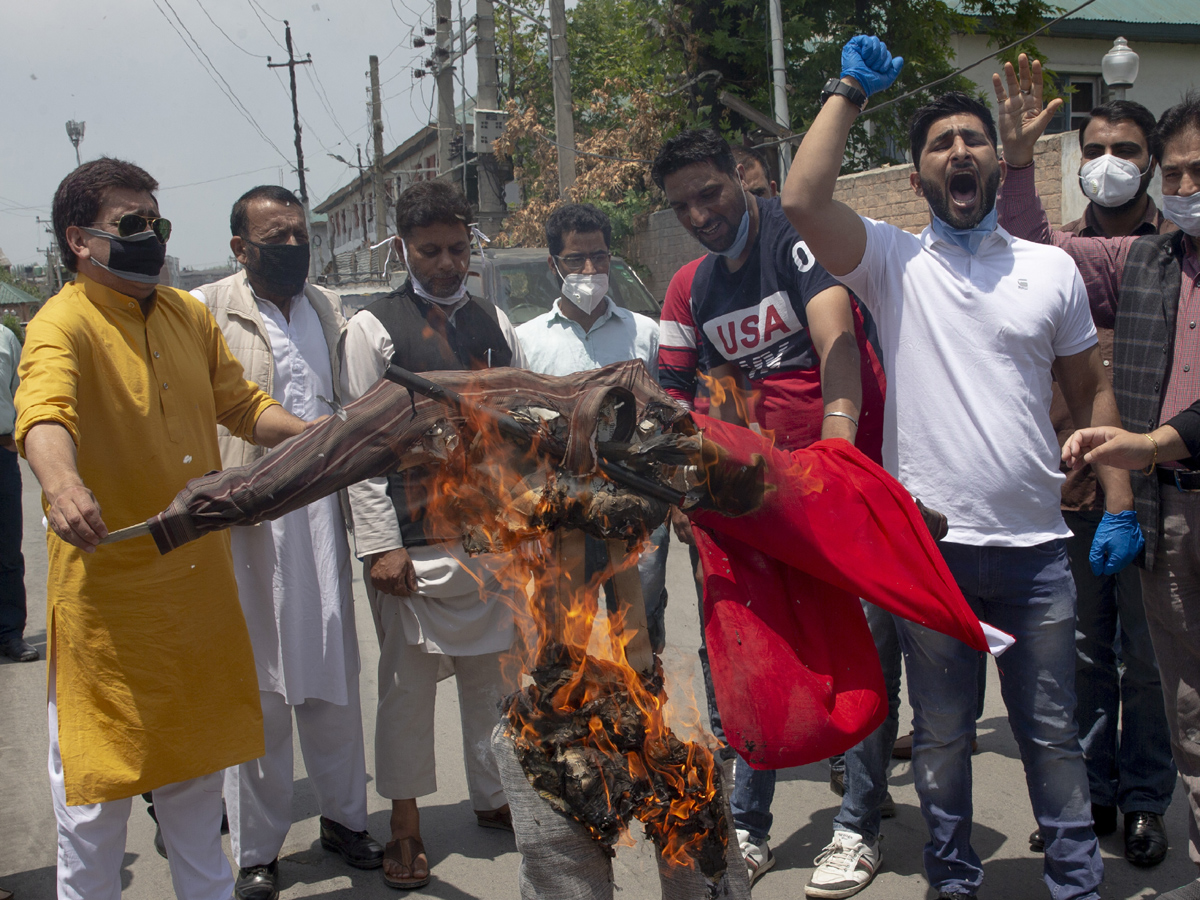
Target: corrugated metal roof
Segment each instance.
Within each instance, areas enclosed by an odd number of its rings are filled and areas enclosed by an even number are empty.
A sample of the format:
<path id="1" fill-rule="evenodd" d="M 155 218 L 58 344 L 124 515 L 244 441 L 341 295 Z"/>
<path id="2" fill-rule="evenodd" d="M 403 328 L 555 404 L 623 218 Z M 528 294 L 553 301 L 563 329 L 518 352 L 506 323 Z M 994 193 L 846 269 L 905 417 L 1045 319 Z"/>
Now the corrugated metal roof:
<path id="1" fill-rule="evenodd" d="M 1195 0 L 1096 0 L 1064 21 L 1095 21 L 1179 25 L 1200 25 L 1200 3 Z M 1056 0 L 1063 12 L 1080 4 L 1071 0 Z M 945 0 L 951 9 L 961 8 L 960 0 Z"/>
<path id="2" fill-rule="evenodd" d="M 37 298 L 5 282 L 0 282 L 0 305 L 11 305 L 27 303 L 36 303 L 40 302 Z"/>
<path id="3" fill-rule="evenodd" d="M 1173 24 L 1200 24 L 1200 4 L 1194 0 L 1097 0 L 1070 18 L 1075 19 L 1140 23 Z M 1064 5 L 1064 11 L 1079 4 L 1067 1 Z"/>

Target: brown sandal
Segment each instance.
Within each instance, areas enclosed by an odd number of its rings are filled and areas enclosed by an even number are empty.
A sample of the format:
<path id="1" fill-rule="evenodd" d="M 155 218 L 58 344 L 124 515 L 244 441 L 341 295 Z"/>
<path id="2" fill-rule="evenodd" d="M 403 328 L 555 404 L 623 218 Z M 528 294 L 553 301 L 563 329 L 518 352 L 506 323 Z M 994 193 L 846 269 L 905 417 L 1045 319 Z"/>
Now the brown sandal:
<path id="1" fill-rule="evenodd" d="M 426 871 L 425 876 L 417 876 L 414 871 L 418 867 L 416 861 L 419 856 L 426 853 L 422 841 L 418 838 L 408 837 L 390 841 L 386 844 L 383 860 L 395 862 L 408 871 L 408 878 L 389 876 L 385 867 L 382 872 L 384 883 L 390 887 L 404 890 L 419 888 L 428 884 L 431 879 L 427 861 L 424 867 Z"/>
<path id="2" fill-rule="evenodd" d="M 513 831 L 512 817 L 509 805 L 505 805 L 497 809 L 489 811 L 475 811 L 479 827 Z"/>

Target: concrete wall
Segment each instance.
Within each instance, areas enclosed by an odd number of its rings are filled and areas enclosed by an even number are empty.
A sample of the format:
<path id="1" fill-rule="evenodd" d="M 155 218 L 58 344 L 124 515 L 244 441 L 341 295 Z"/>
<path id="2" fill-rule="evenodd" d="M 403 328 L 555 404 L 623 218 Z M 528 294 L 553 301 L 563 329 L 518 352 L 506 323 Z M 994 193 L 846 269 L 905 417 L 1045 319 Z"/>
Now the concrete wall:
<path id="1" fill-rule="evenodd" d="M 918 232 L 929 223 L 928 205 L 913 192 L 909 178 L 913 166 L 904 163 L 839 177 L 835 197 L 863 215 L 890 222 L 907 230 Z M 680 267 L 703 254 L 702 246 L 683 229 L 672 210 L 661 210 L 650 215 L 647 222 L 627 244 L 626 255 L 647 274 L 646 285 L 659 300 L 663 300 L 671 278 Z M 1078 185 L 1079 147 L 1076 133 L 1042 137 L 1035 149 L 1035 158 L 1038 191 L 1052 226 L 1057 226 L 1081 216 L 1086 201 Z"/>

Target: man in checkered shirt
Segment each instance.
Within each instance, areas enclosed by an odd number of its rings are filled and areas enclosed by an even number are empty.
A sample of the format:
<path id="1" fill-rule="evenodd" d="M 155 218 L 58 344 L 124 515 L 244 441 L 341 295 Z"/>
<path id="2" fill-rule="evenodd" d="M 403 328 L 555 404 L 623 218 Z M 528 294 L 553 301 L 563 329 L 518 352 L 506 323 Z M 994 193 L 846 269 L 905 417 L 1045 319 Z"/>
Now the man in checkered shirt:
<path id="1" fill-rule="evenodd" d="M 999 205 L 1001 223 L 1016 235 L 1061 247 L 1071 255 L 1080 269 L 1092 306 L 1115 310 L 1114 388 L 1124 427 L 1148 434 L 1154 452 L 1146 471 L 1132 475 L 1136 509 L 1146 539 L 1145 556 L 1139 563 L 1146 616 L 1160 670 L 1174 757 L 1187 787 L 1190 807 L 1190 856 L 1200 866 L 1200 747 L 1194 739 L 1200 724 L 1200 642 L 1188 625 L 1200 612 L 1200 546 L 1194 536 L 1200 521 L 1200 462 L 1196 455 L 1158 466 L 1158 443 L 1200 395 L 1200 166 L 1200 94 L 1194 90 L 1160 117 L 1150 148 L 1161 164 L 1164 214 L 1181 229 L 1168 234 L 1108 238 L 1079 236 L 1051 230 L 1033 185 L 1033 148 L 1048 119 L 1040 115 L 1040 91 L 1005 92 L 997 75 L 995 81 L 1008 175 Z M 1140 846 L 1164 855 L 1166 839 L 1158 815 L 1126 812 L 1126 855 L 1136 864 Z M 1200 900 L 1199 880 L 1162 896 L 1166 900 Z"/>

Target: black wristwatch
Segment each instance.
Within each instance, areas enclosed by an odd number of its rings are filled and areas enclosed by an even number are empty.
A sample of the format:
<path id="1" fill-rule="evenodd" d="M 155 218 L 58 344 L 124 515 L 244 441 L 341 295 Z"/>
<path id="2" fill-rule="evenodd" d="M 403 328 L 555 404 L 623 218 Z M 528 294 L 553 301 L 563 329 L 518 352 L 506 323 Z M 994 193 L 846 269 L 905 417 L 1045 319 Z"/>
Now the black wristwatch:
<path id="1" fill-rule="evenodd" d="M 867 104 L 868 98 L 867 94 L 859 88 L 843 81 L 839 78 L 832 78 L 825 84 L 820 96 L 820 102 L 822 107 L 831 96 L 838 95 L 844 97 L 856 106 L 861 112 Z"/>

